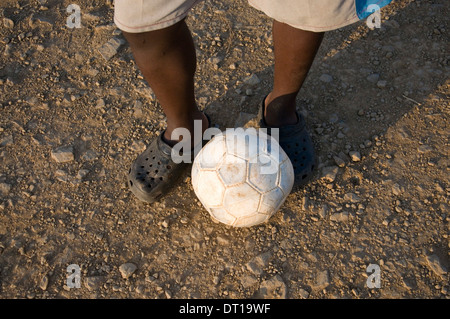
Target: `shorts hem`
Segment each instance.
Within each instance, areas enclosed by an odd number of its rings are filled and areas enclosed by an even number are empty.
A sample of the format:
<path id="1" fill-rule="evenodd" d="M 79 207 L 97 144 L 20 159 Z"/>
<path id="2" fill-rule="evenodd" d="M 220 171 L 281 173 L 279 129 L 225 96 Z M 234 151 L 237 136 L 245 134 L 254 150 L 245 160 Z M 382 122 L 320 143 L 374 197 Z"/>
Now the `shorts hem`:
<path id="1" fill-rule="evenodd" d="M 201 0 L 195 0 L 189 7 L 184 10 L 184 12 L 174 18 L 156 22 L 144 25 L 138 26 L 131 26 L 119 20 L 116 14 L 114 14 L 114 22 L 118 28 L 122 31 L 130 33 L 140 33 L 152 31 L 159 30 L 169 27 L 177 23 L 186 18 L 191 9 Z"/>
<path id="2" fill-rule="evenodd" d="M 340 24 L 335 25 L 331 26 L 316 26 L 302 25 L 292 24 L 287 22 L 285 23 L 295 28 L 307 31 L 316 32 L 324 32 L 336 30 L 350 25 L 360 21 L 361 20 L 357 17 L 353 18 L 345 21 Z"/>
<path id="3" fill-rule="evenodd" d="M 264 10 L 263 10 L 251 0 L 247 0 L 249 4 L 256 9 L 265 13 L 269 17 L 279 22 L 287 24 L 295 28 L 307 31 L 316 32 L 321 32 L 332 31 L 352 24 L 357 22 L 361 20 L 356 14 L 350 18 L 339 23 L 334 25 L 306 25 L 299 23 L 294 23 L 290 21 L 287 21 L 283 19 L 279 19 L 270 14 Z"/>
<path id="4" fill-rule="evenodd" d="M 118 28 L 122 31 L 130 33 L 140 33 L 159 30 L 167 28 L 174 25 L 184 19 L 187 15 L 187 13 L 184 14 L 179 16 L 175 18 L 165 21 L 147 25 L 141 26 L 128 26 L 118 20 L 118 18 L 114 17 L 114 22 Z"/>

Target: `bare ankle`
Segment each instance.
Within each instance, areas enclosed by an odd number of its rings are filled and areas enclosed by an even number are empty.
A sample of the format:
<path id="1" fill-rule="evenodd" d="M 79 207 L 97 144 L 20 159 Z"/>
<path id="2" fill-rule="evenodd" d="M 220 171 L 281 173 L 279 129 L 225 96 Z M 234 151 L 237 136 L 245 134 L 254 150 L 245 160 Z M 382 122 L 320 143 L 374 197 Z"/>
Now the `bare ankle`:
<path id="1" fill-rule="evenodd" d="M 295 100 L 296 94 L 288 94 L 279 96 L 275 98 L 272 97 L 272 92 L 266 98 L 264 102 L 264 120 L 268 126 L 277 126 L 292 125 L 297 123 L 298 119 L 296 113 Z"/>
<path id="2" fill-rule="evenodd" d="M 208 127 L 210 123 L 208 119 L 204 113 L 199 111 L 194 113 L 187 119 L 181 119 L 168 121 L 167 127 L 164 132 L 163 139 L 168 145 L 172 146 L 183 140 L 182 137 L 187 134 L 186 130 L 188 131 L 191 139 L 191 143 L 195 143 L 194 138 L 196 134 L 201 133 L 202 137 L 204 132 Z M 200 130 L 196 126 L 198 121 L 201 121 L 201 131 L 196 133 L 196 130 Z M 176 130 L 183 127 L 183 131 Z"/>

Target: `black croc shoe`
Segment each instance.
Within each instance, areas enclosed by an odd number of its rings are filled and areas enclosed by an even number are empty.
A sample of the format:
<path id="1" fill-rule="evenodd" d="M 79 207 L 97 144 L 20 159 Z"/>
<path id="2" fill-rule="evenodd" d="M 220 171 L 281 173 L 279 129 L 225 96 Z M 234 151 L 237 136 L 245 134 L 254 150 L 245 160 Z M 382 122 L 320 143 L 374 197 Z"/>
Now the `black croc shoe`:
<path id="1" fill-rule="evenodd" d="M 144 152 L 139 155 L 132 164 L 128 174 L 128 185 L 133 194 L 140 200 L 149 203 L 156 202 L 169 192 L 171 188 L 175 186 L 178 180 L 191 164 L 185 162 L 175 163 L 172 158 L 172 147 L 163 141 L 164 130 L 160 135 L 153 140 Z M 205 114 L 211 127 L 211 119 Z"/>
<path id="2" fill-rule="evenodd" d="M 266 128 L 269 135 L 272 128 L 279 128 L 279 143 L 281 147 L 286 153 L 290 159 L 294 168 L 295 180 L 295 185 L 301 186 L 307 183 L 310 179 L 316 166 L 316 160 L 313 142 L 306 128 L 306 124 L 304 118 L 297 112 L 296 112 L 298 120 L 296 124 L 279 127 L 272 127 L 267 125 L 264 120 L 265 100 L 267 98 L 264 98 L 258 113 L 258 117 L 260 128 Z"/>

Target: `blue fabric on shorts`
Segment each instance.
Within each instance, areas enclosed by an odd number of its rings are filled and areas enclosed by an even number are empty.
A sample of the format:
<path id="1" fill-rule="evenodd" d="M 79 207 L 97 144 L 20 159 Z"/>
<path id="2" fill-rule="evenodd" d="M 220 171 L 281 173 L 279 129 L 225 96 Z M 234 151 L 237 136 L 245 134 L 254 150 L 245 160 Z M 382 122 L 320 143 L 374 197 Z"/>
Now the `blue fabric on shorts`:
<path id="1" fill-rule="evenodd" d="M 358 17 L 361 19 L 365 19 L 375 11 L 379 9 L 376 7 L 370 7 L 373 5 L 377 6 L 381 8 L 389 4 L 393 0 L 355 0 L 356 9 Z"/>

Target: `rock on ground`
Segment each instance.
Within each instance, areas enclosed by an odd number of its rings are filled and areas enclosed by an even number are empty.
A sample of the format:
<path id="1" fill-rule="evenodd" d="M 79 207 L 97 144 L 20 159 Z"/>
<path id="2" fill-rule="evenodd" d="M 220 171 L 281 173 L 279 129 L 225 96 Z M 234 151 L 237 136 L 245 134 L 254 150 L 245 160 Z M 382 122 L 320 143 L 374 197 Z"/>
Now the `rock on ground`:
<path id="1" fill-rule="evenodd" d="M 330 166 L 328 167 L 324 167 L 322 170 L 322 178 L 326 181 L 330 183 L 334 182 L 334 181 L 339 170 L 340 169 L 336 166 Z"/>
<path id="2" fill-rule="evenodd" d="M 98 49 L 98 50 L 100 54 L 106 61 L 110 60 L 113 56 L 115 56 L 122 45 L 125 44 L 125 40 L 121 38 L 117 37 L 113 37 L 107 42 Z"/>
<path id="3" fill-rule="evenodd" d="M 125 263 L 121 265 L 120 264 L 119 270 L 121 274 L 122 278 L 127 279 L 136 271 L 137 267 L 135 264 L 131 263 Z"/>
<path id="4" fill-rule="evenodd" d="M 448 272 L 447 267 L 445 267 L 438 256 L 434 254 L 430 255 L 429 254 L 426 258 L 428 265 L 435 274 L 441 276 L 445 275 Z"/>
<path id="5" fill-rule="evenodd" d="M 2 196 L 6 196 L 10 191 L 11 187 L 11 185 L 6 183 L 0 183 L 0 193 Z"/>
<path id="6" fill-rule="evenodd" d="M 51 158 L 55 161 L 59 163 L 63 163 L 73 161 L 74 159 L 73 147 L 71 146 L 61 146 L 51 151 Z"/>
<path id="7" fill-rule="evenodd" d="M 275 275 L 269 279 L 262 282 L 260 286 L 259 292 L 259 296 L 264 299 L 286 299 L 287 295 L 287 287 L 280 275 Z"/>
<path id="8" fill-rule="evenodd" d="M 329 273 L 328 270 L 324 270 L 316 273 L 316 277 L 314 282 L 313 284 L 313 288 L 320 290 L 326 288 L 330 283 Z"/>
<path id="9" fill-rule="evenodd" d="M 102 276 L 89 276 L 91 277 L 86 277 L 84 281 L 84 286 L 90 291 L 94 291 L 98 289 L 105 280 L 106 279 Z"/>

